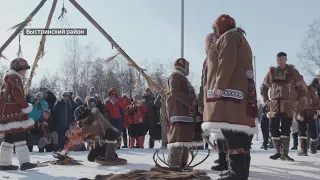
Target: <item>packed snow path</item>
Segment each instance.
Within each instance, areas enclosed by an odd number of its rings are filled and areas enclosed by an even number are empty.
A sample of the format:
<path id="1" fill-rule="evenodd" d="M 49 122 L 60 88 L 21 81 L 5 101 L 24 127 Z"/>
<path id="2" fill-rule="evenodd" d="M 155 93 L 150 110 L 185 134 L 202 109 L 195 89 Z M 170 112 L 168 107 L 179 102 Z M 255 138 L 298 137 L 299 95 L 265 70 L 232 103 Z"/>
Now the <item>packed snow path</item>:
<path id="1" fill-rule="evenodd" d="M 125 166 L 109 167 L 100 166 L 92 162 L 88 162 L 86 158 L 88 152 L 71 152 L 69 155 L 77 160 L 82 160 L 83 165 L 75 166 L 66 166 L 52 165 L 31 170 L 25 171 L 12 171 L 0 172 L 0 180 L 13 180 L 17 179 L 30 180 L 75 180 L 81 178 L 93 178 L 98 174 L 121 173 L 136 169 L 149 169 L 155 165 L 151 157 L 156 149 L 122 149 L 117 151 L 120 157 L 128 159 L 128 165 Z M 269 157 L 275 150 L 269 150 L 265 151 L 260 149 L 261 144 L 254 137 L 252 149 L 252 159 L 250 176 L 249 180 L 309 180 L 320 179 L 320 154 L 314 155 L 309 154 L 307 157 L 297 157 L 297 151 L 291 151 L 289 155 L 295 159 L 295 162 L 291 162 L 278 160 L 270 160 Z M 211 156 L 202 164 L 195 169 L 201 169 L 207 172 L 208 174 L 213 180 L 219 177 L 218 172 L 210 170 L 211 166 L 213 165 L 213 161 L 217 159 L 217 153 L 213 150 L 211 150 Z M 37 149 L 35 148 L 35 152 L 31 153 L 31 162 L 41 161 L 39 162 L 54 160 L 52 153 L 36 153 Z M 200 161 L 205 155 L 206 150 L 199 150 L 199 154 L 195 161 Z M 14 154 L 13 162 L 15 165 L 19 164 L 15 155 Z M 160 143 L 156 141 L 156 148 L 160 147 Z M 146 137 L 145 147 L 147 147 L 148 137 Z M 261 134 L 258 138 L 262 139 Z"/>

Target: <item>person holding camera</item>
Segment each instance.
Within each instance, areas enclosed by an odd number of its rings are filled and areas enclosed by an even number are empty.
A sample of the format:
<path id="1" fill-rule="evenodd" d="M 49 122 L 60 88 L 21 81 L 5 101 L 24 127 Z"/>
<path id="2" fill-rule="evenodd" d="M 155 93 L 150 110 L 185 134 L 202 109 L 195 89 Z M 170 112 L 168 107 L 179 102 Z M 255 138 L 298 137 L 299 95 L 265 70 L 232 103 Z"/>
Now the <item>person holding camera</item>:
<path id="1" fill-rule="evenodd" d="M 130 143 L 130 147 L 128 148 L 136 148 L 134 147 L 135 143 L 136 138 L 137 139 L 139 147 L 140 148 L 144 148 L 144 141 L 145 137 L 144 130 L 145 121 L 146 113 L 148 112 L 148 108 L 142 102 L 142 97 L 139 95 L 135 95 L 133 98 L 134 101 L 132 103 L 128 108 L 127 110 L 129 114 L 129 129 Z"/>

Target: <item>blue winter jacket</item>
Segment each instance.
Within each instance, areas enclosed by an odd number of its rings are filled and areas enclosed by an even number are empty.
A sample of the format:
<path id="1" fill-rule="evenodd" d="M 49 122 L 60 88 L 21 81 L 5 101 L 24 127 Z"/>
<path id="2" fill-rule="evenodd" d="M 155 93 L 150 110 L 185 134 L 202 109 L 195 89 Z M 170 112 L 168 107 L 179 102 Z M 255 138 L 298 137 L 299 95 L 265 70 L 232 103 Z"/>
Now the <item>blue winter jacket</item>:
<path id="1" fill-rule="evenodd" d="M 44 110 L 48 110 L 49 106 L 47 102 L 43 99 L 41 100 L 40 100 L 38 104 L 33 104 L 33 108 L 31 112 L 29 114 L 29 118 L 32 118 L 35 122 L 35 123 L 39 121 L 41 117 L 43 109 Z"/>

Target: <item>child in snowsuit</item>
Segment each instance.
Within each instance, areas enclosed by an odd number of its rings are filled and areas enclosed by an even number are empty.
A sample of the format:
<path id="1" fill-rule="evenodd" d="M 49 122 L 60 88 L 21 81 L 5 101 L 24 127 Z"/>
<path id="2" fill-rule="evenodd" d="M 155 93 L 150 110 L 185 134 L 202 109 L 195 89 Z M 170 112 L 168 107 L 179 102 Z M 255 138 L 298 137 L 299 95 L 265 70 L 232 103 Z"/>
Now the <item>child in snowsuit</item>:
<path id="1" fill-rule="evenodd" d="M 144 148 L 144 136 L 145 118 L 146 114 L 148 111 L 147 107 L 141 102 L 142 98 L 140 95 L 136 95 L 133 97 L 134 101 L 129 107 L 127 110 L 128 110 L 130 116 L 129 119 L 129 128 L 130 144 L 130 148 L 135 148 L 134 146 L 136 138 L 138 140 L 139 148 Z"/>

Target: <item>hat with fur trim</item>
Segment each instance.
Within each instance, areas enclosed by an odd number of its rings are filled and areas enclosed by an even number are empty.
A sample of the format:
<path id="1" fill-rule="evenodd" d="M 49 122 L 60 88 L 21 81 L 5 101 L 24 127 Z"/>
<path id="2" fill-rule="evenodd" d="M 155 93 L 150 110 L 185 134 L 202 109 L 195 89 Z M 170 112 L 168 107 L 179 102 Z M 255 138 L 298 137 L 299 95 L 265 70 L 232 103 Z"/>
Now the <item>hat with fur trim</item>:
<path id="1" fill-rule="evenodd" d="M 230 16 L 226 14 L 223 14 L 219 16 L 215 21 L 213 25 L 213 27 L 216 33 L 220 36 L 226 32 L 227 31 L 231 29 L 236 27 L 236 23 L 234 19 Z"/>
<path id="2" fill-rule="evenodd" d="M 18 72 L 19 71 L 26 70 L 30 69 L 30 66 L 29 66 L 27 61 L 25 59 L 21 58 L 17 58 L 13 60 L 10 64 L 10 69 L 14 70 Z"/>

